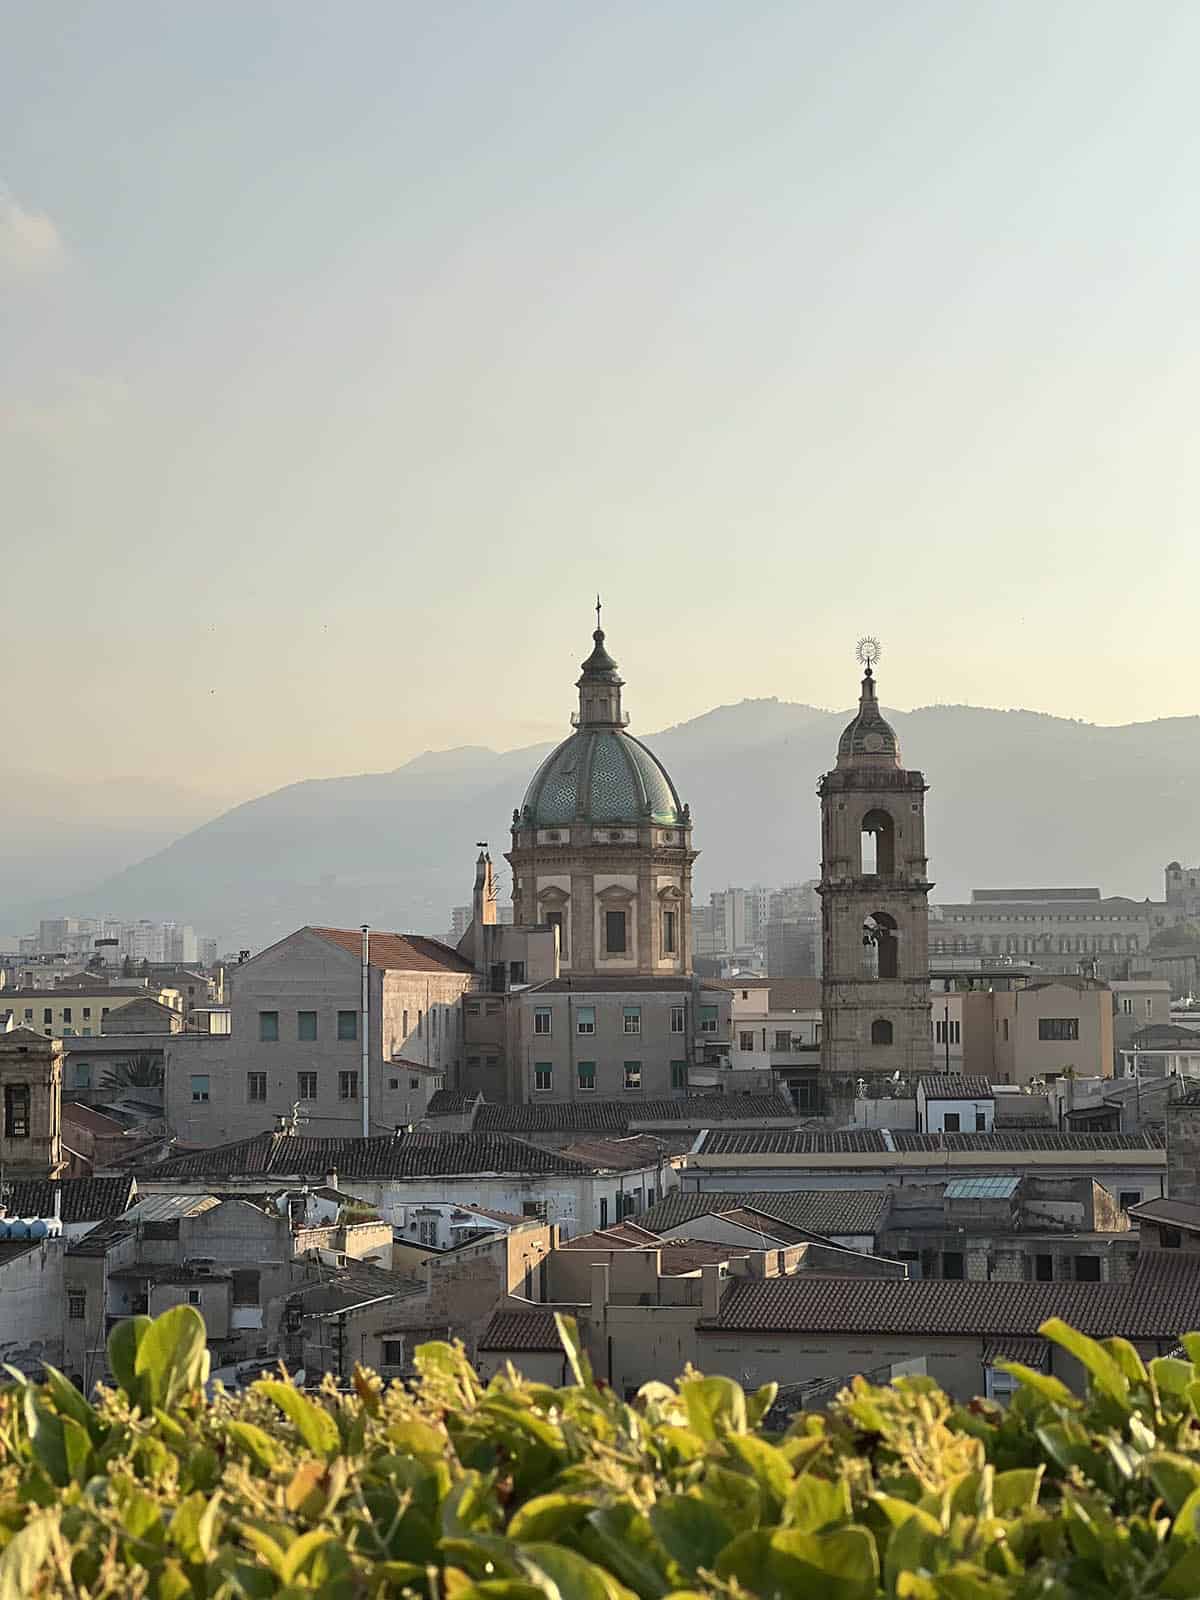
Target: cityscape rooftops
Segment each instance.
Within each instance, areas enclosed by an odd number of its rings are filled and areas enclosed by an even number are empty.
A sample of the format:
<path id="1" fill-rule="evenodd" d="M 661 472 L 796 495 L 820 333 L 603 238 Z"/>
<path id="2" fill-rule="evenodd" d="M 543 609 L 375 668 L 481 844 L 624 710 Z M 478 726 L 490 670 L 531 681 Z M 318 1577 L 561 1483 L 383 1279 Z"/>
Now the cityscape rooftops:
<path id="1" fill-rule="evenodd" d="M 647 1228 L 662 1232 L 685 1224 L 692 1219 L 743 1206 L 823 1237 L 877 1234 L 885 1226 L 890 1203 L 889 1193 L 883 1189 L 809 1190 L 687 1193 L 674 1190 L 646 1210 L 640 1221 Z"/>

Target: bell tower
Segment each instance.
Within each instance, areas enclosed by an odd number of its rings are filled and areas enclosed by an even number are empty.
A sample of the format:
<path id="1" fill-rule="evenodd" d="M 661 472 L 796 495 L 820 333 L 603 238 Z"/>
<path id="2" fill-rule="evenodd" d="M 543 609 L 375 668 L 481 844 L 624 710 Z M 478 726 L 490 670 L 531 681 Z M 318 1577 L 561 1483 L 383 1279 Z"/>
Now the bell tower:
<path id="1" fill-rule="evenodd" d="M 822 777 L 818 789 L 822 810 L 822 865 L 820 885 L 823 943 L 821 1068 L 825 1081 L 899 1073 L 910 1081 L 931 1069 L 930 997 L 928 947 L 928 867 L 925 844 L 924 799 L 927 788 L 922 772 L 903 769 L 897 736 L 879 710 L 873 668 L 881 650 L 876 639 L 860 640 L 857 655 L 864 669 L 858 713 L 840 736 L 836 766 Z"/>

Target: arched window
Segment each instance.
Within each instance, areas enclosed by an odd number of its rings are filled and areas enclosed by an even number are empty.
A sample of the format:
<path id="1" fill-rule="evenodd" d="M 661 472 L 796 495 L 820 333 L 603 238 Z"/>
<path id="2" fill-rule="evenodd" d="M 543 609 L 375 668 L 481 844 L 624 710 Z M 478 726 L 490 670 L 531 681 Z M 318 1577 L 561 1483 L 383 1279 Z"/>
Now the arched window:
<path id="1" fill-rule="evenodd" d="M 863 975 L 869 979 L 896 979 L 898 975 L 898 952 L 897 929 L 895 921 L 888 913 L 876 912 L 866 919 L 863 925 Z"/>
<path id="2" fill-rule="evenodd" d="M 871 1044 L 876 1045 L 889 1045 L 893 1043 L 893 1026 L 890 1020 L 878 1018 L 871 1023 Z"/>
<path id="3" fill-rule="evenodd" d="M 893 876 L 895 872 L 895 841 L 893 819 L 888 813 L 877 809 L 869 812 L 864 816 L 861 826 L 860 853 L 861 875 L 866 876 Z"/>

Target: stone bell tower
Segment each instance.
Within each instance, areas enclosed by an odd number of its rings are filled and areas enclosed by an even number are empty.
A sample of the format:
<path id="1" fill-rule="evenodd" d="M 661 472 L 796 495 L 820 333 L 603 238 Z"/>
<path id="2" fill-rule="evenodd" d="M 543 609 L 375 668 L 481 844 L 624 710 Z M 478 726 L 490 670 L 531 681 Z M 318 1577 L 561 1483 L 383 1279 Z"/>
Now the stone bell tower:
<path id="1" fill-rule="evenodd" d="M 928 945 L 928 867 L 925 850 L 924 799 L 927 788 L 922 772 L 903 769 L 896 735 L 879 710 L 873 668 L 880 646 L 869 638 L 859 644 L 859 658 L 865 666 L 858 712 L 840 737 L 836 766 L 822 777 L 818 788 L 822 809 L 822 869 L 819 891 L 822 903 L 823 954 L 821 1067 L 823 1076 L 850 1079 L 898 1072 L 909 1081 L 932 1069 Z"/>

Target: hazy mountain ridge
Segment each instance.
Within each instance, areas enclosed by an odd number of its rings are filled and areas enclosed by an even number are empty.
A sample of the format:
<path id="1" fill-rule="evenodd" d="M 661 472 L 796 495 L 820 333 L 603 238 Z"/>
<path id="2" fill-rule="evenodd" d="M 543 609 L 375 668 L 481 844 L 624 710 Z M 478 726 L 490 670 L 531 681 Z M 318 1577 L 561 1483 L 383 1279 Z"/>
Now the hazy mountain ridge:
<path id="1" fill-rule="evenodd" d="M 548 744 L 500 753 L 477 746 L 424 754 L 392 772 L 302 781 L 236 806 L 99 884 L 58 903 L 74 910 L 175 918 L 254 946 L 308 920 L 442 931 L 451 905 L 468 900 L 476 841 L 488 839 L 497 858 L 506 846 L 511 815 Z M 933 705 L 906 713 L 890 711 L 908 765 L 923 770 L 929 783 L 928 836 L 935 899 L 963 898 L 972 886 L 1084 882 L 1139 898 L 1161 896 L 1163 863 L 1200 857 L 1200 717 L 1105 727 L 1028 711 Z M 783 882 L 816 875 L 819 850 L 816 783 L 834 759 L 837 737 L 849 714 L 760 699 L 724 707 L 647 737 L 693 810 L 699 894 L 729 882 Z"/>

